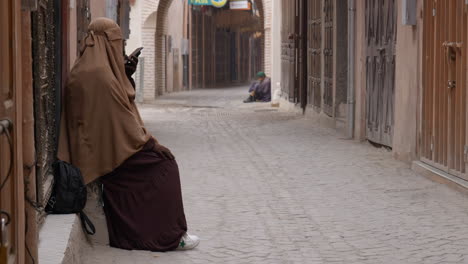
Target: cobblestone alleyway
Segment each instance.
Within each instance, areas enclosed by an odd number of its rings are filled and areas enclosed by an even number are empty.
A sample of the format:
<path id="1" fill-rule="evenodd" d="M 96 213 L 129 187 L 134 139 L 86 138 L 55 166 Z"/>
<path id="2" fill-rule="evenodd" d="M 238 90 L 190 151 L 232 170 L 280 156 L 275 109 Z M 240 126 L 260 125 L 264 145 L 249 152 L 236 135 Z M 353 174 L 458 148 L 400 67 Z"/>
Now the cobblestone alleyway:
<path id="1" fill-rule="evenodd" d="M 179 161 L 186 214 L 190 231 L 201 237 L 202 241 L 196 251 L 161 253 L 117 250 L 101 245 L 85 253 L 85 263 L 251 263 L 363 263 L 367 264 L 390 263 L 468 263 L 468 197 L 445 186 L 434 183 L 412 172 L 407 165 L 394 161 L 388 151 L 374 148 L 367 144 L 346 140 L 332 130 L 318 127 L 300 114 L 280 112 L 266 104 L 243 104 L 246 87 L 194 91 L 167 95 L 158 100 L 156 104 L 142 106 L 141 111 L 147 126 L 159 141 L 171 149 Z"/>

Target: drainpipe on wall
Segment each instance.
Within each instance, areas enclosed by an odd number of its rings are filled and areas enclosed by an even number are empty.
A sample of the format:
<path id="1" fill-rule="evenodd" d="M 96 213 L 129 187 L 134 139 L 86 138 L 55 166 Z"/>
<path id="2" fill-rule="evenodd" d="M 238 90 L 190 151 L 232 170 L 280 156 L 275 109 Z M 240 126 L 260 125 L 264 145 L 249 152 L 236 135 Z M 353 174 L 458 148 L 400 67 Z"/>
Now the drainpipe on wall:
<path id="1" fill-rule="evenodd" d="M 347 135 L 350 139 L 354 139 L 355 113 L 355 66 L 354 68 L 355 62 L 355 15 L 356 11 L 355 4 L 355 0 L 348 0 L 348 76 L 347 99 L 348 108 L 347 115 Z"/>

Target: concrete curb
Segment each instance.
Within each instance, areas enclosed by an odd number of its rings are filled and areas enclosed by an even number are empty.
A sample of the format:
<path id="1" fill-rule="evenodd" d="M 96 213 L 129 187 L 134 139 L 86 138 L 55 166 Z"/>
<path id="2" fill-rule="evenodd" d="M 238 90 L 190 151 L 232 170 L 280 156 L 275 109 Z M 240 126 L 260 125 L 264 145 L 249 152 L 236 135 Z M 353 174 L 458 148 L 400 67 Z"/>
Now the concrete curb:
<path id="1" fill-rule="evenodd" d="M 449 174 L 443 171 L 428 165 L 420 161 L 414 161 L 412 165 L 412 170 L 418 174 L 423 176 L 433 181 L 438 183 L 443 184 L 451 188 L 467 195 L 468 195 L 468 182 L 462 179 L 455 176 Z"/>
<path id="2" fill-rule="evenodd" d="M 81 227 L 81 223 L 79 217 L 75 214 L 70 214 L 66 215 L 51 215 L 47 216 L 39 234 L 39 263 L 44 264 L 56 264 L 60 263 L 67 264 L 77 264 L 82 263 L 81 255 L 82 257 L 83 246 L 86 242 L 86 239 Z"/>

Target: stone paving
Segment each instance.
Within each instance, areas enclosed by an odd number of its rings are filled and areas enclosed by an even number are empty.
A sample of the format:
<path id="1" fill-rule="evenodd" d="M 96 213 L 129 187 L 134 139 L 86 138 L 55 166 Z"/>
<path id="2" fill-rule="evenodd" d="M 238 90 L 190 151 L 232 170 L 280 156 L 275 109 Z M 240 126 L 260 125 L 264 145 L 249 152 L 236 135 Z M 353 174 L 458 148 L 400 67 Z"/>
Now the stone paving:
<path id="1" fill-rule="evenodd" d="M 104 246 L 96 246 L 85 254 L 85 263 L 312 263 L 468 263 L 468 197 L 445 186 L 434 183 L 412 172 L 408 166 L 392 159 L 389 151 L 374 148 L 368 144 L 347 140 L 333 130 L 318 127 L 301 114 L 277 111 L 268 104 L 243 104 L 246 87 L 228 89 L 200 90 L 164 96 L 153 105 L 142 106 L 141 111 L 147 126 L 160 142 L 172 150 L 179 162 L 186 213 L 190 231 L 203 239 L 198 249 L 186 252 L 161 253 L 117 250 Z"/>

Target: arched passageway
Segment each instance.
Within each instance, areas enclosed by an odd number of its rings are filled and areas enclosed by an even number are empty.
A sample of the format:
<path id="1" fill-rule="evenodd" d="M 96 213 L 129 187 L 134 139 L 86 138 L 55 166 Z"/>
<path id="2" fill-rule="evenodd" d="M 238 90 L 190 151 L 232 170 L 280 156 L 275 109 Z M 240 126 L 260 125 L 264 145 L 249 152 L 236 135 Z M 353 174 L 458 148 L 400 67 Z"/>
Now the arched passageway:
<path id="1" fill-rule="evenodd" d="M 186 57 L 181 56 L 184 69 L 187 69 L 187 73 L 183 75 L 183 89 L 187 89 L 214 86 L 231 81 L 236 82 L 247 81 L 255 70 L 263 70 L 269 73 L 270 69 L 270 22 L 271 16 L 270 7 L 270 0 L 254 0 L 257 12 L 256 16 L 250 14 L 257 26 L 249 28 L 243 23 L 249 18 L 246 11 L 236 11 L 206 7 L 201 8 L 191 6 L 188 10 L 188 28 L 186 34 L 188 38 L 188 49 Z M 157 5 L 156 14 L 155 47 L 155 67 L 154 75 L 155 82 L 154 97 L 168 92 L 168 84 L 174 81 L 168 78 L 168 59 L 173 39 L 168 38 L 168 32 L 171 21 L 182 18 L 168 17 L 170 8 L 175 0 L 160 0 Z M 170 88 L 169 91 L 182 89 L 174 89 Z M 182 48 L 176 52 L 183 52 Z"/>

